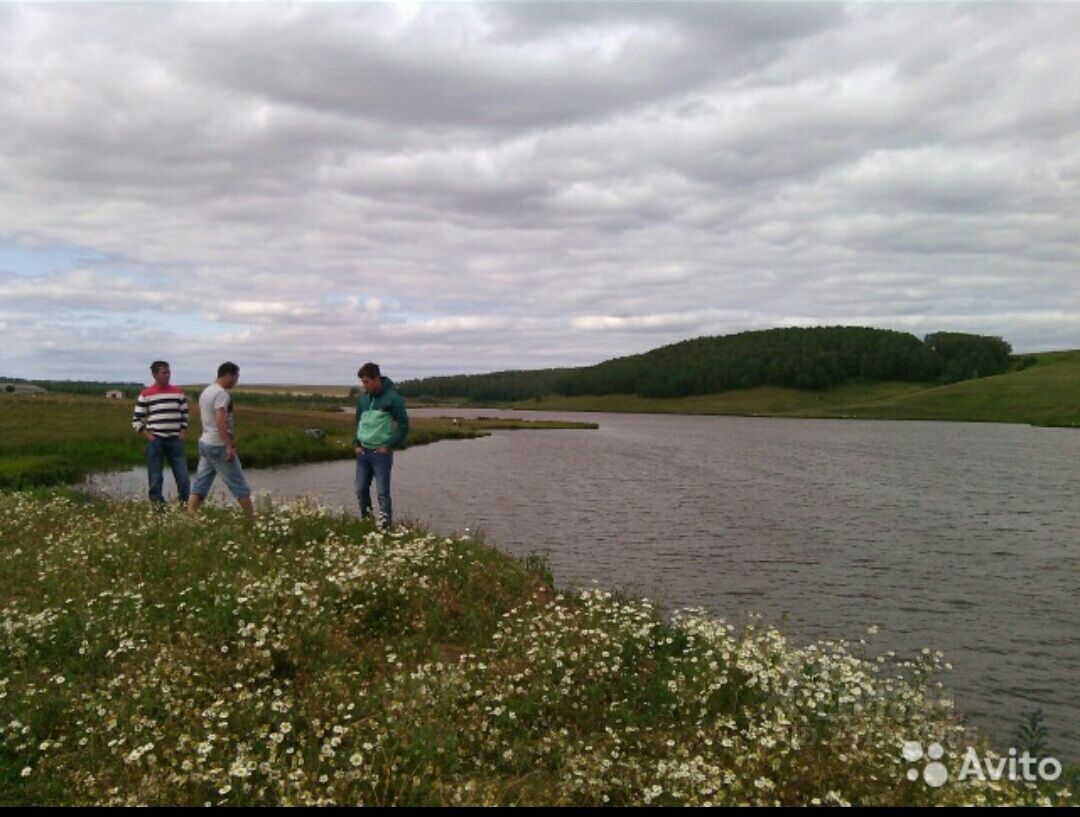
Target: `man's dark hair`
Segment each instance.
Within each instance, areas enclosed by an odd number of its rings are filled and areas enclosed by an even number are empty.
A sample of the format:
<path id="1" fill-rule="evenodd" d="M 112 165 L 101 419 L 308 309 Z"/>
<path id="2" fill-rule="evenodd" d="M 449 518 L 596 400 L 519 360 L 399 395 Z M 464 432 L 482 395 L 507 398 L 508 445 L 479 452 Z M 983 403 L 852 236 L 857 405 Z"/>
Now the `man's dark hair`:
<path id="1" fill-rule="evenodd" d="M 367 362 L 360 367 L 358 371 L 358 377 L 363 378 L 365 376 L 372 379 L 381 377 L 380 369 L 378 365 L 372 362 Z"/>
<path id="2" fill-rule="evenodd" d="M 217 375 L 219 378 L 227 375 L 237 375 L 239 372 L 239 368 L 234 362 L 223 362 L 218 368 Z"/>
<path id="3" fill-rule="evenodd" d="M 159 372 L 158 371 L 164 368 L 170 368 L 170 364 L 166 361 L 161 360 L 157 360 L 151 363 L 150 369 L 151 373 L 155 375 Z"/>

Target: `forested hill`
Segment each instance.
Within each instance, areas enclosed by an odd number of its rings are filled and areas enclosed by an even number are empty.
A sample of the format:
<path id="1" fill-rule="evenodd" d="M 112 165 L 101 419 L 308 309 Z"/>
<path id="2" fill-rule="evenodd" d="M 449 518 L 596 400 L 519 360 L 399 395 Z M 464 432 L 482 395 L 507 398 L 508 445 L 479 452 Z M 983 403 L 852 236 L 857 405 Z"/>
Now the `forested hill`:
<path id="1" fill-rule="evenodd" d="M 935 333 L 921 340 L 911 334 L 890 330 L 840 326 L 774 329 L 684 341 L 637 355 L 615 359 L 569 373 L 554 384 L 554 392 L 565 395 L 631 393 L 649 397 L 673 397 L 718 393 L 734 389 L 761 386 L 784 386 L 810 390 L 823 389 L 852 380 L 935 381 L 946 382 L 1001 373 L 1009 367 L 1011 346 L 1000 338 L 952 333 Z"/>
<path id="2" fill-rule="evenodd" d="M 550 394 L 574 395 L 635 394 L 647 397 L 680 397 L 762 386 L 784 386 L 818 391 L 854 380 L 870 381 L 883 380 L 945 383 L 997 374 L 1027 361 L 1013 361 L 1010 344 L 999 337 L 940 331 L 920 339 L 910 333 L 862 327 L 782 328 L 687 340 L 642 353 L 579 368 L 512 371 L 403 381 L 398 387 L 405 396 L 464 399 L 477 402 L 514 401 Z"/>

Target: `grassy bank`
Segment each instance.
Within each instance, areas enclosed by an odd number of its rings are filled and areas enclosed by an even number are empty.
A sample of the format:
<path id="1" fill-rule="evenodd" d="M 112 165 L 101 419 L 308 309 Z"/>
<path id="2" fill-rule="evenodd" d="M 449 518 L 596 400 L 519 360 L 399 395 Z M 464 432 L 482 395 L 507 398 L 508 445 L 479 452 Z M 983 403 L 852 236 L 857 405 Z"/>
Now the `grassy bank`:
<path id="1" fill-rule="evenodd" d="M 0 488 L 71 483 L 91 472 L 128 467 L 145 463 L 145 443 L 130 427 L 132 404 L 128 401 L 110 401 L 100 397 L 61 395 L 0 395 Z M 247 468 L 322 461 L 352 457 L 353 414 L 290 408 L 243 405 L 243 397 L 238 397 L 235 415 L 238 449 Z M 596 426 L 554 422 L 531 423 L 527 421 L 455 420 L 444 418 L 411 418 L 407 446 L 415 446 L 447 439 L 467 439 L 486 435 L 490 430 L 513 428 L 584 428 Z M 197 461 L 198 407 L 192 412 L 192 431 L 186 444 L 189 463 L 193 468 Z M 320 439 L 307 436 L 303 431 L 317 427 L 325 433 Z"/>
<path id="2" fill-rule="evenodd" d="M 0 802 L 7 804 L 530 804 L 843 803 L 894 804 L 1054 802 L 1063 784 L 1042 791 L 1010 783 L 952 782 L 938 789 L 907 781 L 903 741 L 959 738 L 959 725 L 933 678 L 941 662 L 935 653 L 876 661 L 860 657 L 861 646 L 829 642 L 797 646 L 774 629 L 751 625 L 739 629 L 694 610 L 665 618 L 652 604 L 595 591 L 565 596 L 552 590 L 542 565 L 518 562 L 474 540 L 401 529 L 382 533 L 364 522 L 306 504 L 263 508 L 257 526 L 246 529 L 235 514 L 213 509 L 195 520 L 173 510 L 157 516 L 143 503 L 110 502 L 57 494 L 0 494 Z"/>
<path id="3" fill-rule="evenodd" d="M 1038 353 L 1035 364 L 1018 371 L 941 386 L 903 382 L 851 383 L 821 391 L 803 391 L 789 388 L 767 387 L 730 391 L 718 394 L 669 399 L 622 395 L 564 397 L 553 395 L 512 404 L 513 408 L 545 410 L 777 416 L 782 417 L 821 417 L 908 420 L 938 420 L 1023 423 L 1043 426 L 1080 427 L 1080 351 Z"/>
<path id="4" fill-rule="evenodd" d="M 845 409 L 864 417 L 903 419 L 1026 423 L 1043 426 L 1080 427 L 1080 351 L 1036 354 L 1037 363 L 1025 369 L 995 376 L 965 381 L 895 396 L 885 401 L 854 401 Z"/>

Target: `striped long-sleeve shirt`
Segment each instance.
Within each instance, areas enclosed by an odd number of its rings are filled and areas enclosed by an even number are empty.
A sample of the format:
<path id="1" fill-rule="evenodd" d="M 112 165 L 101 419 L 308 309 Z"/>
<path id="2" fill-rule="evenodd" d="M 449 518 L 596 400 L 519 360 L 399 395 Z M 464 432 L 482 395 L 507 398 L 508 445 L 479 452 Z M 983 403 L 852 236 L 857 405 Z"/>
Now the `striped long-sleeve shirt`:
<path id="1" fill-rule="evenodd" d="M 181 431 L 188 427 L 189 414 L 187 398 L 181 390 L 173 386 L 162 388 L 154 384 L 143 390 L 137 400 L 132 420 L 132 427 L 140 434 L 144 429 L 159 437 L 168 438 L 177 437 Z"/>

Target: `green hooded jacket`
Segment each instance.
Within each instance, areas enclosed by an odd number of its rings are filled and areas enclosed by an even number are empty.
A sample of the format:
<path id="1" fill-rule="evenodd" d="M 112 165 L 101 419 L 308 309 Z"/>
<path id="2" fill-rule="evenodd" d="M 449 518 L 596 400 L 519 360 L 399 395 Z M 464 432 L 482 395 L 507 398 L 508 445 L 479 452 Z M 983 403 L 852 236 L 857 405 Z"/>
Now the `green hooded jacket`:
<path id="1" fill-rule="evenodd" d="M 396 448 L 401 446 L 409 430 L 409 423 L 404 401 L 394 388 L 393 381 L 386 377 L 382 377 L 382 388 L 376 395 L 362 393 L 357 402 L 355 414 L 355 435 L 353 441 L 353 447 L 362 445 L 366 448 L 376 448 L 383 447 Z"/>

